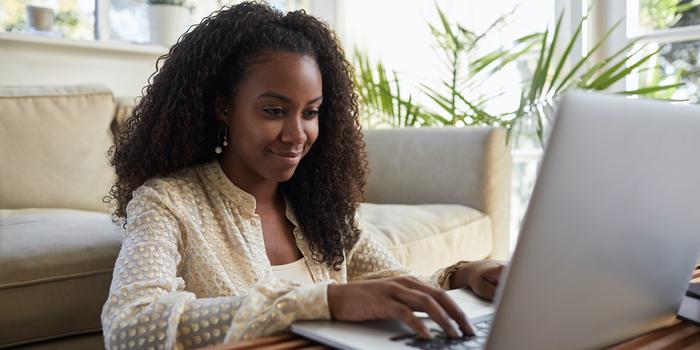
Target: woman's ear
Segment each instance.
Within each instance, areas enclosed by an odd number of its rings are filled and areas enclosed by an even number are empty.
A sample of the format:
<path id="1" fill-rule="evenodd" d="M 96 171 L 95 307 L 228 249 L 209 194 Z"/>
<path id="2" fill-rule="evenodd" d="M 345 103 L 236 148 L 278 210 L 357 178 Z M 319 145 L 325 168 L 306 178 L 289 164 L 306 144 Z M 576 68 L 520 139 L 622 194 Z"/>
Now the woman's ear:
<path id="1" fill-rule="evenodd" d="M 224 122 L 228 122 L 228 111 L 229 113 L 228 101 L 222 96 L 217 96 L 215 102 L 215 112 L 217 120 Z"/>

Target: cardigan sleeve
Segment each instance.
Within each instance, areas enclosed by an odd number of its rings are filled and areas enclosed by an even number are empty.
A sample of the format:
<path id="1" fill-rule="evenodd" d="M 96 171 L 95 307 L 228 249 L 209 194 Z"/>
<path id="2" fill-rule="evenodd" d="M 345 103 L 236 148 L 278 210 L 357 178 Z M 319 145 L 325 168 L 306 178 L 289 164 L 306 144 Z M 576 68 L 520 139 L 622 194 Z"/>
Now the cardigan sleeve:
<path id="1" fill-rule="evenodd" d="M 105 345 L 107 349 L 145 348 L 164 349 L 199 347 L 213 344 L 247 339 L 272 334 L 283 330 L 296 320 L 330 318 L 327 302 L 327 282 L 304 286 L 295 283 L 276 280 L 262 281 L 250 287 L 246 295 L 200 298 L 185 289 L 185 282 L 178 274 L 178 267 L 182 260 L 182 240 L 178 221 L 169 208 L 167 196 L 144 184 L 137 189 L 127 207 L 127 223 L 120 252 L 115 264 L 110 292 L 101 315 Z"/>

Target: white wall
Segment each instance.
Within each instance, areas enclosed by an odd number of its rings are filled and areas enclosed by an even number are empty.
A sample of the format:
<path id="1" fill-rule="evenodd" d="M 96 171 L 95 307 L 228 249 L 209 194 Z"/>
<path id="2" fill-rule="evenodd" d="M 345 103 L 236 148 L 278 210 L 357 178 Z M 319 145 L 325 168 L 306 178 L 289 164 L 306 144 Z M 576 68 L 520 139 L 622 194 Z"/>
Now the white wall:
<path id="1" fill-rule="evenodd" d="M 116 96 L 141 96 L 141 90 L 147 83 L 147 79 L 155 70 L 155 64 L 158 57 L 166 52 L 166 48 L 160 46 L 96 41 L 80 41 L 32 36 L 14 33 L 0 33 L 0 85 L 78 84 L 87 83 L 100 83 L 109 86 Z M 306 0 L 313 2 L 317 11 L 311 11 L 332 23 L 335 15 L 335 0 Z M 218 2 L 214 0 L 197 1 L 197 6 L 192 16 L 192 23 L 197 23 L 205 16 L 218 9 Z M 101 0 L 105 8 L 108 7 L 108 2 Z"/>
<path id="2" fill-rule="evenodd" d="M 59 84 L 102 83 L 108 85 L 117 96 L 125 95 L 130 96 L 140 95 L 141 88 L 146 85 L 148 77 L 154 72 L 156 59 L 165 52 L 165 48 L 147 45 L 119 44 L 100 42 L 85 42 L 81 44 L 58 38 L 24 37 L 20 34 L 0 33 L 0 85 L 31 84 Z M 348 56 L 352 54 L 352 48 L 356 45 L 367 50 L 373 58 L 381 58 L 390 68 L 406 74 L 402 79 L 412 85 L 413 80 L 424 80 L 437 75 L 436 57 L 430 45 L 432 41 L 426 22 L 437 23 L 437 17 L 434 2 L 415 0 L 403 2 L 399 6 L 393 1 L 347 0 L 309 0 L 307 5 L 310 13 L 321 17 L 330 23 L 342 38 Z M 462 1 L 440 0 L 439 4 L 454 20 L 458 20 L 475 30 L 482 30 L 500 14 L 510 11 L 516 4 L 520 2 L 519 14 L 507 33 L 501 33 L 500 40 L 509 41 L 517 34 L 543 29 L 548 19 L 553 18 L 551 0 L 504 0 L 485 7 L 475 0 Z M 216 9 L 215 1 L 201 1 L 194 17 L 199 18 Z"/>
<path id="3" fill-rule="evenodd" d="M 156 59 L 165 52 L 165 48 L 154 46 L 143 46 L 123 44 L 110 44 L 98 42 L 76 42 L 55 38 L 26 38 L 17 34 L 1 33 L 0 38 L 0 85 L 29 85 L 100 83 L 109 86 L 116 96 L 138 96 L 143 86 L 147 85 L 147 79 L 155 70 Z"/>

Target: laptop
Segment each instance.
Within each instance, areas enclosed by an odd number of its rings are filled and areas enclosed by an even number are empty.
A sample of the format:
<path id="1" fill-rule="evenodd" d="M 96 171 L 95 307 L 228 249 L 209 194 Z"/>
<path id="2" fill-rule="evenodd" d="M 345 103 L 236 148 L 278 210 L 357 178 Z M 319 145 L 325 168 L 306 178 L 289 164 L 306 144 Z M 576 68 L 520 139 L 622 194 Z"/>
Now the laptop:
<path id="1" fill-rule="evenodd" d="M 477 332 L 477 336 L 463 339 L 447 339 L 432 320 L 425 320 L 437 336 L 431 340 L 418 339 L 407 327 L 396 321 L 378 321 L 358 323 L 331 321 L 295 322 L 291 328 L 292 332 L 339 349 L 588 349 L 605 347 L 666 325 L 674 320 L 695 264 L 700 256 L 700 107 L 593 93 L 573 92 L 564 97 L 560 103 L 515 251 L 496 292 L 495 302 L 492 306 L 462 290 L 447 292 L 468 315 Z"/>

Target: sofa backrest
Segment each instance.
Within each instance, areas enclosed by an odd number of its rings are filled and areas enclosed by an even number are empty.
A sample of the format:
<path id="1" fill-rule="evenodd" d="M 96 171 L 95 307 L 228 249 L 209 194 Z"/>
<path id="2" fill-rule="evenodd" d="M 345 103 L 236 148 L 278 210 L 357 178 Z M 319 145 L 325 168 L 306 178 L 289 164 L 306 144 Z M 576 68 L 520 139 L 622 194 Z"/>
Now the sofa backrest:
<path id="1" fill-rule="evenodd" d="M 370 130 L 364 132 L 370 172 L 366 184 L 365 201 L 373 203 L 396 204 L 462 204 L 481 211 L 491 218 L 494 235 L 492 258 L 507 259 L 509 252 L 509 226 L 511 173 L 512 161 L 504 129 L 493 127 L 444 127 L 440 128 L 401 128 Z"/>
<path id="2" fill-rule="evenodd" d="M 114 173 L 108 162 L 108 149 L 113 143 L 111 127 L 115 114 L 115 100 L 108 87 L 97 85 L 79 85 L 75 86 L 0 86 L 0 208 L 6 209 L 27 208 L 67 208 L 111 212 L 111 208 L 103 202 L 103 197 L 107 195 L 114 179 Z"/>

